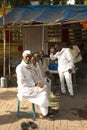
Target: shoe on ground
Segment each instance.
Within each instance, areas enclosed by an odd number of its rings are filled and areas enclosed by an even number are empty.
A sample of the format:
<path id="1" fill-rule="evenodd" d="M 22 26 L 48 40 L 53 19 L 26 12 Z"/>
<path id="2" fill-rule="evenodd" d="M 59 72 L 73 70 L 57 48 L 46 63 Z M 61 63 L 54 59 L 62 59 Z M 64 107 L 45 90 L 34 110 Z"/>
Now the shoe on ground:
<path id="1" fill-rule="evenodd" d="M 49 114 L 49 113 L 45 116 L 41 115 L 41 118 L 50 120 L 54 120 L 55 116 L 54 114 Z"/>
<path id="2" fill-rule="evenodd" d="M 59 109 L 52 109 L 52 113 L 55 115 L 59 113 Z"/>
<path id="3" fill-rule="evenodd" d="M 48 112 L 50 115 L 54 115 L 58 113 L 59 111 L 59 109 L 55 110 L 57 109 L 53 109 L 50 107 L 48 107 Z"/>
<path id="4" fill-rule="evenodd" d="M 55 116 L 54 114 L 49 114 L 49 113 L 44 117 L 49 120 L 54 120 Z"/>
<path id="5" fill-rule="evenodd" d="M 27 125 L 33 129 L 37 129 L 38 127 L 39 126 L 35 123 L 31 121 L 30 121 L 27 123 L 29 124 Z"/>
<path id="6" fill-rule="evenodd" d="M 70 94 L 70 97 L 74 97 L 74 94 Z"/>
<path id="7" fill-rule="evenodd" d="M 21 125 L 21 129 L 24 130 L 28 130 L 28 126 L 29 127 L 27 123 L 26 122 L 22 122 Z"/>

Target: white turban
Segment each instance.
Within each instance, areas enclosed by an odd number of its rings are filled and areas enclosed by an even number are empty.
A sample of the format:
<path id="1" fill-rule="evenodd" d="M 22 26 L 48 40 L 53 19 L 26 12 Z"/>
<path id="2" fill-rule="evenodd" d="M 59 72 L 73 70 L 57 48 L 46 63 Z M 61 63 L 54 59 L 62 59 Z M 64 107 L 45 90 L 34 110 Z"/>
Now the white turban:
<path id="1" fill-rule="evenodd" d="M 23 57 L 27 55 L 28 53 L 30 56 L 31 52 L 30 50 L 25 50 L 22 54 Z"/>

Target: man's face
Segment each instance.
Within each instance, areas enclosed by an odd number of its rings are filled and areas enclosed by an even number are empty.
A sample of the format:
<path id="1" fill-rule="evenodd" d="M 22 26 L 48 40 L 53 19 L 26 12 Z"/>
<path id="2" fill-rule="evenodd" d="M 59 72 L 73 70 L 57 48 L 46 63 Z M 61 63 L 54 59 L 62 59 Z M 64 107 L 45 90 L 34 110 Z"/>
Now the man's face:
<path id="1" fill-rule="evenodd" d="M 36 65 L 36 57 L 34 56 L 32 56 L 30 62 L 34 65 Z"/>
<path id="2" fill-rule="evenodd" d="M 53 47 L 51 47 L 50 50 L 51 53 L 55 52 L 55 48 Z"/>
<path id="3" fill-rule="evenodd" d="M 29 64 L 31 56 L 30 54 L 25 54 L 27 55 L 23 56 L 23 59 L 26 64 Z"/>

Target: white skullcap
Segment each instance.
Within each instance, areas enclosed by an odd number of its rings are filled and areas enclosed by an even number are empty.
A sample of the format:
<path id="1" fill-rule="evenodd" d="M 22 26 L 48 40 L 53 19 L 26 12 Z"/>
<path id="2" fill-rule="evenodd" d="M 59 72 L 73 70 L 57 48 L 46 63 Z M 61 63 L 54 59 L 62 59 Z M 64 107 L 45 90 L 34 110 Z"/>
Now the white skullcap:
<path id="1" fill-rule="evenodd" d="M 23 57 L 27 55 L 27 54 L 31 54 L 31 51 L 29 50 L 25 50 L 22 54 Z"/>

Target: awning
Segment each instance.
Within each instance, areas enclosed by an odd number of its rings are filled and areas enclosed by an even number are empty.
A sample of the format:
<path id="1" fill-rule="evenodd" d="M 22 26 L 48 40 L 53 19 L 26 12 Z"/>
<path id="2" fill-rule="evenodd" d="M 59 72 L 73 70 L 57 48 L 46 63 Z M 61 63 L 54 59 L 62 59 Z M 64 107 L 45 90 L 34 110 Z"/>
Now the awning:
<path id="1" fill-rule="evenodd" d="M 84 5 L 79 6 L 77 5 L 73 5 L 57 6 L 51 6 L 45 5 L 33 6 L 29 5 L 31 6 L 19 6 L 14 8 L 9 12 L 7 13 L 5 21 L 6 25 L 16 25 L 23 24 L 21 25 L 36 23 L 42 23 L 46 24 L 53 23 L 71 23 L 78 22 L 87 21 L 87 6 L 82 6 Z M 0 20 L 0 24 L 2 27 L 3 23 L 3 19 L 1 16 Z"/>

